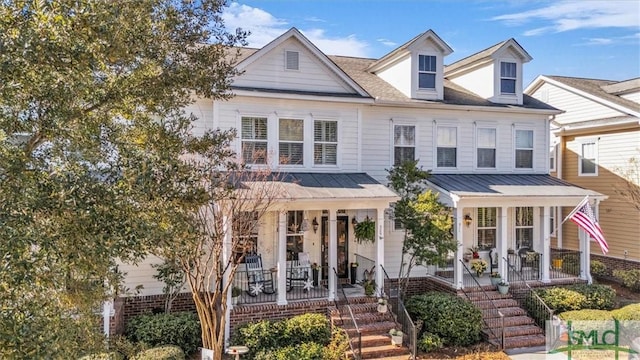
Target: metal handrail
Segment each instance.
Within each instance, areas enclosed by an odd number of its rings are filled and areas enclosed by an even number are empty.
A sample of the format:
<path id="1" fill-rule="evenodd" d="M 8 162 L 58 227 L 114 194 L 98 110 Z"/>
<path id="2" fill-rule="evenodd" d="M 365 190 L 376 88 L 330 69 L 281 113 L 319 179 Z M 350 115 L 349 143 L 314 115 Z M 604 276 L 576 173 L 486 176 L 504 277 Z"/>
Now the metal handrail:
<path id="1" fill-rule="evenodd" d="M 394 317 L 394 321 L 402 326 L 402 330 L 404 334 L 407 334 L 408 340 L 408 345 L 411 355 L 411 359 L 416 359 L 417 351 L 417 329 L 404 305 L 400 295 L 397 283 L 395 287 L 390 286 L 392 283 L 388 275 L 384 266 L 380 265 L 380 267 L 383 272 L 385 279 L 381 285 L 380 293 L 383 294 L 385 289 L 384 285 L 385 281 L 389 283 L 389 288 L 387 294 L 392 309 L 392 313 Z"/>
<path id="2" fill-rule="evenodd" d="M 526 296 L 532 295 L 537 302 L 542 305 L 548 316 L 546 320 L 553 321 L 554 312 L 544 301 L 529 285 L 515 268 L 507 259 L 503 257 L 503 259 L 511 271 L 509 272 L 516 274 L 519 278 L 519 282 L 523 282 L 528 290 Z M 538 325 L 540 327 L 546 332 L 546 327 L 544 323 L 536 316 L 530 313 Z M 522 299 L 516 298 L 516 300 L 520 303 Z"/>
<path id="3" fill-rule="evenodd" d="M 496 306 L 493 301 L 488 295 L 482 286 L 481 286 L 476 278 L 470 270 L 462 260 L 459 260 L 471 279 L 474 281 L 477 288 L 481 290 L 476 293 L 481 293 L 488 301 L 491 306 L 490 311 L 495 311 L 500 319 L 500 329 L 501 335 L 499 336 L 494 332 L 491 326 L 483 315 L 482 320 L 486 327 L 496 340 L 500 342 L 500 347 L 504 349 L 504 341 L 505 337 L 504 326 L 504 315 Z M 474 301 L 465 290 L 465 288 L 463 285 L 462 291 L 470 302 L 477 306 Z"/>
<path id="4" fill-rule="evenodd" d="M 338 289 L 336 298 L 333 300 L 340 315 L 341 320 L 344 326 L 345 319 L 351 322 L 356 332 L 357 336 L 354 340 L 357 340 L 357 345 L 355 348 L 352 339 L 344 328 L 352 352 L 355 360 L 361 360 L 362 348 L 362 333 L 356 321 L 347 296 L 341 284 L 340 284 L 336 269 L 332 267 L 335 282 Z"/>

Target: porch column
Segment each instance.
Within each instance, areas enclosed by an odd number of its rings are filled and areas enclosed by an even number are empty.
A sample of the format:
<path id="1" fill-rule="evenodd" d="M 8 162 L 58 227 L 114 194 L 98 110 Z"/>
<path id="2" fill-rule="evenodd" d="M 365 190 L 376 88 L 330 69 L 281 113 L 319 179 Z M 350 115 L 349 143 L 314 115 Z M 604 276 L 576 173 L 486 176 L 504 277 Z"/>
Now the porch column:
<path id="1" fill-rule="evenodd" d="M 383 289 L 384 280 L 384 276 L 382 268 L 384 265 L 384 214 L 385 208 L 377 208 L 377 228 L 376 259 L 376 277 L 375 281 L 379 289 Z M 384 294 L 380 293 L 379 296 L 381 296 Z"/>
<path id="2" fill-rule="evenodd" d="M 508 239 L 508 207 L 500 207 L 500 226 L 499 243 L 500 241 L 499 256 L 498 271 L 505 280 L 510 281 L 512 280 L 508 278 L 509 268 L 505 260 L 508 256 L 507 251 L 509 246 Z"/>
<path id="3" fill-rule="evenodd" d="M 333 301 L 335 298 L 337 286 L 336 281 L 337 280 L 335 271 L 333 270 L 337 268 L 337 209 L 328 209 L 329 216 L 328 219 L 329 232 L 328 261 L 328 277 L 329 293 L 328 300 Z"/>
<path id="4" fill-rule="evenodd" d="M 277 258 L 277 270 L 278 268 L 277 277 L 277 305 L 287 305 L 286 293 L 286 285 L 287 287 L 286 278 L 286 228 L 287 214 L 286 210 L 278 212 L 278 235 Z"/>
<path id="5" fill-rule="evenodd" d="M 550 210 L 551 210 L 549 206 L 544 206 L 542 219 L 543 223 L 542 225 L 543 247 L 541 252 L 542 256 L 541 263 L 542 269 L 541 280 L 544 284 L 550 282 L 549 272 L 550 266 L 550 237 L 551 233 L 550 224 Z"/>
<path id="6" fill-rule="evenodd" d="M 589 271 L 588 271 L 590 264 L 589 258 L 590 250 L 590 237 L 585 231 L 578 227 L 579 243 L 580 244 L 579 248 L 581 252 L 580 261 L 580 278 L 587 281 L 591 284 L 591 279 L 589 275 Z"/>
<path id="7" fill-rule="evenodd" d="M 463 259 L 464 251 L 464 242 L 462 237 L 463 233 L 462 226 L 463 212 L 463 208 L 458 204 L 455 209 L 455 215 L 454 232 L 455 238 L 457 242 L 457 247 L 454 266 L 454 286 L 458 289 L 463 289 L 463 278 L 464 274 L 463 267 L 461 260 Z"/>

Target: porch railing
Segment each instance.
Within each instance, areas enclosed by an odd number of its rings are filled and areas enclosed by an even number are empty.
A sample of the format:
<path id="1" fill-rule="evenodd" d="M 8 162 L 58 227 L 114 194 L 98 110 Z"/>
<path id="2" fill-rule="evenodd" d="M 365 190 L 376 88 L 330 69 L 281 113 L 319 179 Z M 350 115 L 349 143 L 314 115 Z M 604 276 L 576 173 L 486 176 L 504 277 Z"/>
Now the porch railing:
<path id="1" fill-rule="evenodd" d="M 371 259 L 356 253 L 355 256 L 355 261 L 358 265 L 356 272 L 357 274 L 355 283 L 361 283 L 367 280 L 366 278 L 367 274 L 371 274 L 372 277 L 375 281 L 375 269 L 376 265 L 375 261 Z"/>
<path id="2" fill-rule="evenodd" d="M 427 270 L 426 271 L 427 275 L 433 276 L 441 279 L 451 284 L 455 283 L 454 282 L 454 269 L 455 259 L 451 258 L 443 266 L 435 265 L 431 265 L 427 266 Z"/>
<path id="3" fill-rule="evenodd" d="M 510 285 L 510 289 L 514 299 L 518 302 L 521 307 L 527 310 L 528 314 L 532 317 L 537 325 L 546 333 L 550 330 L 547 327 L 547 321 L 552 322 L 554 317 L 554 312 L 536 293 L 529 285 L 526 280 L 520 274 L 510 262 L 503 258 L 509 268 L 515 275 L 518 279 L 509 279 Z"/>
<path id="4" fill-rule="evenodd" d="M 361 347 L 362 339 L 362 333 L 358 326 L 349 302 L 343 287 L 339 280 L 336 269 L 333 267 L 333 274 L 335 282 L 337 285 L 337 290 L 334 302 L 339 313 L 342 324 L 342 328 L 345 330 L 353 356 L 355 360 L 360 360 L 362 351 Z"/>
<path id="5" fill-rule="evenodd" d="M 549 274 L 551 279 L 570 278 L 581 276 L 581 252 L 576 250 L 565 249 L 551 248 L 550 257 L 551 255 L 551 269 Z"/>
<path id="6" fill-rule="evenodd" d="M 542 264 L 541 254 L 536 252 L 531 251 L 530 254 L 509 254 L 506 261 L 513 266 L 509 267 L 509 273 L 507 277 L 509 279 L 516 277 L 517 276 L 510 273 L 512 272 L 517 272 L 518 276 L 517 277 L 525 280 L 539 280 L 541 277 L 541 262 Z"/>
<path id="7" fill-rule="evenodd" d="M 267 282 L 261 282 L 260 290 L 256 291 L 255 284 L 249 283 L 247 270 L 238 270 L 234 278 L 233 283 L 235 288 L 239 289 L 240 296 L 233 300 L 236 304 L 250 304 L 273 303 L 277 301 L 279 289 L 278 288 L 278 276 L 279 272 L 275 270 L 265 271 L 264 275 Z M 324 298 L 328 298 L 328 290 L 326 286 L 326 281 L 319 279 L 314 279 L 315 274 L 311 271 L 311 275 L 307 281 L 298 281 L 282 289 L 286 294 L 287 301 L 303 300 Z"/>
<path id="8" fill-rule="evenodd" d="M 388 297 L 388 304 L 391 308 L 391 313 L 393 314 L 395 322 L 400 325 L 401 329 L 407 338 L 408 347 L 411 353 L 411 359 L 416 359 L 417 351 L 417 329 L 403 303 L 398 286 L 398 281 L 391 281 L 385 269 L 382 265 L 380 267 L 383 272 L 384 276 L 383 286 L 380 289 L 380 293 L 385 293 Z"/>
<path id="9" fill-rule="evenodd" d="M 462 264 L 463 268 L 466 273 L 463 277 L 463 284 L 462 291 L 469 301 L 483 312 L 482 317 L 488 340 L 497 342 L 500 347 L 504 349 L 504 315 L 497 307 L 473 274 L 464 262 L 460 260 Z"/>

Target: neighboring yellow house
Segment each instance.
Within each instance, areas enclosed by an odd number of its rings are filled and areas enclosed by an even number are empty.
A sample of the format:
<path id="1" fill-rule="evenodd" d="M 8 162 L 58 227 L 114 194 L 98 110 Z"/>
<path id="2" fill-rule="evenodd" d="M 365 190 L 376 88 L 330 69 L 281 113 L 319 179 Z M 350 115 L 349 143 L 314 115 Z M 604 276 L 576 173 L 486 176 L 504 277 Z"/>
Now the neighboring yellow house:
<path id="1" fill-rule="evenodd" d="M 637 194 L 640 189 L 640 176 L 636 162 L 635 169 L 631 164 L 632 158 L 640 162 L 640 78 L 623 81 L 614 81 L 556 76 L 538 76 L 524 92 L 565 112 L 553 118 L 551 125 L 551 140 L 550 173 L 574 184 L 610 196 L 599 207 L 599 222 L 609 246 L 607 257 L 602 257 L 601 249 L 595 242 L 591 243 L 592 259 L 597 259 L 612 265 L 616 263 L 626 268 L 640 265 L 640 234 L 640 206 L 620 193 L 629 189 L 625 179 L 631 178 Z M 555 234 L 558 248 L 578 249 L 578 227 L 568 220 Z M 561 221 L 572 209 L 564 207 L 556 216 Z M 615 259 L 632 260 L 625 262 L 615 261 Z"/>

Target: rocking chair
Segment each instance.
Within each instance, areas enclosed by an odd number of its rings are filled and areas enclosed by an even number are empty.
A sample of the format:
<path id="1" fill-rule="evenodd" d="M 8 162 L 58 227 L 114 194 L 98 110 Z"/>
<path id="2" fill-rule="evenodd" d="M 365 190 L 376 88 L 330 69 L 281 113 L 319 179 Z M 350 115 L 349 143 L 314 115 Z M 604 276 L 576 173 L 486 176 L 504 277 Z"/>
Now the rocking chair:
<path id="1" fill-rule="evenodd" d="M 247 279 L 249 288 L 247 291 L 248 295 L 254 297 L 260 294 L 260 293 L 271 294 L 275 293 L 273 282 L 273 277 L 271 271 L 263 269 L 261 255 L 249 255 L 245 257 L 245 262 L 247 273 Z"/>

